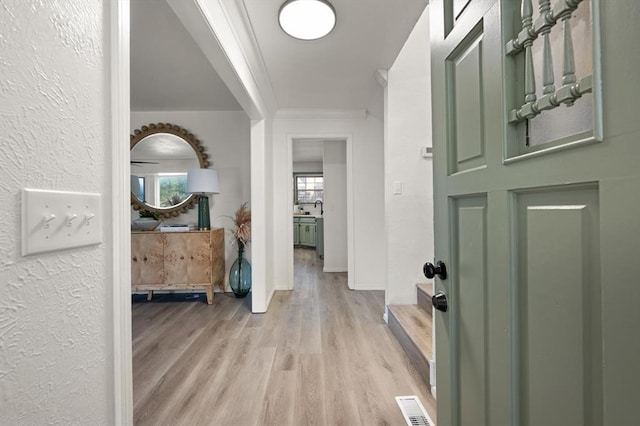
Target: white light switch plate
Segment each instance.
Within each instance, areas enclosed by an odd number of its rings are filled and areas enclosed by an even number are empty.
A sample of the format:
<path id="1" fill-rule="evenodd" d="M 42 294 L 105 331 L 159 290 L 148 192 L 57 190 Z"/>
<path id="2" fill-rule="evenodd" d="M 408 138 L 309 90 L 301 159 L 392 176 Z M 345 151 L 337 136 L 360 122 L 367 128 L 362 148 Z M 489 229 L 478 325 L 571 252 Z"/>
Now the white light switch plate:
<path id="1" fill-rule="evenodd" d="M 401 195 L 403 192 L 403 186 L 402 182 L 398 181 L 394 181 L 392 185 L 393 187 L 393 194 L 396 195 Z"/>
<path id="2" fill-rule="evenodd" d="M 101 204 L 101 194 L 29 189 L 22 189 L 22 256 L 26 255 L 97 244 L 102 243 Z"/>

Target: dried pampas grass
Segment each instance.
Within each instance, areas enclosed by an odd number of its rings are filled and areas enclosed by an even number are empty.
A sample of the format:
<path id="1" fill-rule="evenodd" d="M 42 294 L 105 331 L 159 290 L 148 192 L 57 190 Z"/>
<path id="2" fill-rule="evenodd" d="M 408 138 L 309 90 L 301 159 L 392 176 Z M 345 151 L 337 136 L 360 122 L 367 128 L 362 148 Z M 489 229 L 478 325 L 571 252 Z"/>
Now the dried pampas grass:
<path id="1" fill-rule="evenodd" d="M 244 245 L 250 241 L 251 237 L 251 211 L 247 207 L 247 201 L 240 206 L 240 207 L 235 213 L 233 220 L 236 228 L 232 232 L 236 240 Z"/>

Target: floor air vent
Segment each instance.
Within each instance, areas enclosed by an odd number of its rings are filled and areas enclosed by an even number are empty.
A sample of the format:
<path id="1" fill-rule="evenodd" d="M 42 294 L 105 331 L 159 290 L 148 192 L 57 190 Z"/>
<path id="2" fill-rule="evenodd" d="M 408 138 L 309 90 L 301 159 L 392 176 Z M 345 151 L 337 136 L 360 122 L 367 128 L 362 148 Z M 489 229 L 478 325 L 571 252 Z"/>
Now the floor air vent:
<path id="1" fill-rule="evenodd" d="M 397 396 L 396 400 L 406 421 L 408 426 L 434 426 L 433 422 L 428 415 L 417 396 L 413 395 L 414 396 Z"/>

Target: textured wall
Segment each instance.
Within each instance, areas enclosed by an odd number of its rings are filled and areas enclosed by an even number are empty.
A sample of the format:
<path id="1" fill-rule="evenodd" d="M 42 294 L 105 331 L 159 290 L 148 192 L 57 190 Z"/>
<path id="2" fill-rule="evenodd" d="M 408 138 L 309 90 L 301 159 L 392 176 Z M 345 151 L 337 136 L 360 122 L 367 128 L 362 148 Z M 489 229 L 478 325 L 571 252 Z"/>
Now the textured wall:
<path id="1" fill-rule="evenodd" d="M 416 283 L 429 281 L 422 275 L 422 263 L 433 259 L 434 251 L 433 222 L 433 181 L 432 172 L 433 158 L 423 159 L 419 151 L 422 146 L 431 146 L 431 114 L 429 24 L 429 8 L 427 6 L 389 72 L 386 91 L 385 146 L 385 206 L 387 241 L 387 279 L 386 304 L 405 304 L 416 303 Z M 393 182 L 402 182 L 404 192 L 399 196 L 392 193 Z"/>
<path id="2" fill-rule="evenodd" d="M 5 226 L 0 235 L 0 425 L 78 424 L 87 425 L 112 425 L 113 386 L 111 375 L 112 354 L 111 317 L 111 262 L 109 254 L 110 217 L 109 108 L 108 58 L 106 17 L 107 3 L 100 0 L 1 0 L 0 5 L 0 213 Z M 98 192 L 103 194 L 104 235 L 106 242 L 101 245 L 25 257 L 20 255 L 20 189 L 25 187 L 48 189 Z"/>

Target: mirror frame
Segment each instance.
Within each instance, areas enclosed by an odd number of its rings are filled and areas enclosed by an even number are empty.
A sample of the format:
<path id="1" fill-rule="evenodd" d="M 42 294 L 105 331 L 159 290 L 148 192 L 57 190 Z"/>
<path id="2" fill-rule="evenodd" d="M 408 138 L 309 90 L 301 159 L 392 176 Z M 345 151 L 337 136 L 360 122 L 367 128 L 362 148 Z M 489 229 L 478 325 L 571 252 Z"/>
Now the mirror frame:
<path id="1" fill-rule="evenodd" d="M 193 148 L 198 159 L 201 168 L 208 168 L 210 164 L 208 160 L 208 154 L 204 153 L 204 148 L 196 137 L 185 129 L 179 126 L 168 123 L 153 123 L 134 130 L 134 134 L 130 135 L 130 151 L 134 148 L 136 144 L 140 142 L 150 135 L 161 133 L 167 133 L 172 134 L 181 138 Z M 187 213 L 188 209 L 193 209 L 198 200 L 196 194 L 191 194 L 185 201 L 178 205 L 166 208 L 160 208 L 143 203 L 131 192 L 131 204 L 136 211 L 142 210 L 146 210 L 159 213 L 165 218 L 176 217 L 183 213 Z"/>

